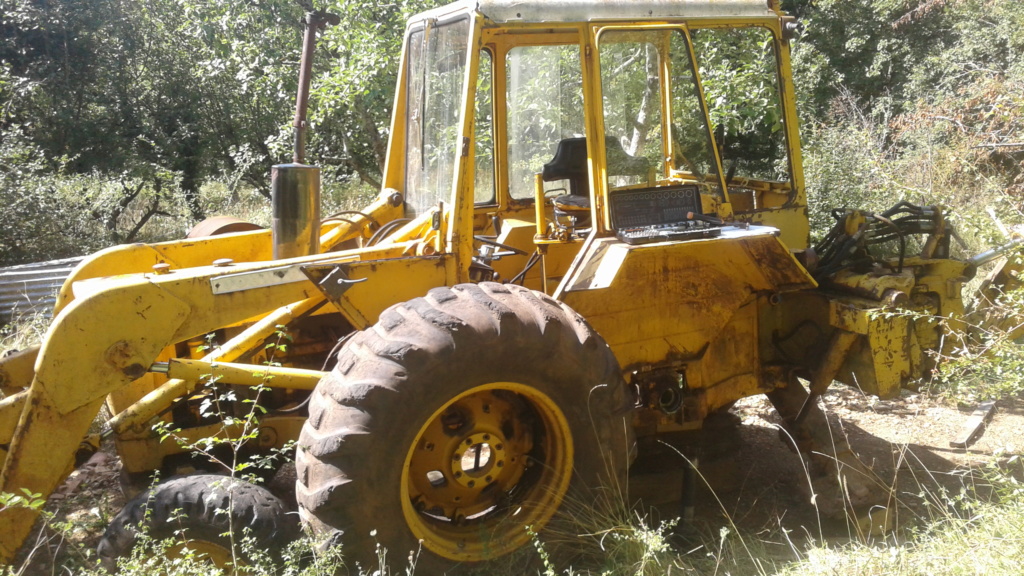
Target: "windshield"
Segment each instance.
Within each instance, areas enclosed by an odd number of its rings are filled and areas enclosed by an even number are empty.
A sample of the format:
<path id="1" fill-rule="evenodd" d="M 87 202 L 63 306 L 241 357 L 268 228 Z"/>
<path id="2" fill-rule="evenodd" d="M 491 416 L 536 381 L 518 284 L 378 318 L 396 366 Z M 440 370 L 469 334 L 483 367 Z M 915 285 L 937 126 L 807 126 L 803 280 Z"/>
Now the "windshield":
<path id="1" fill-rule="evenodd" d="M 708 193 L 720 191 L 717 166 L 692 56 L 686 37 L 680 30 L 616 31 L 609 29 L 600 35 L 600 60 L 608 178 L 611 188 L 648 183 L 653 179 L 673 177 L 699 182 L 708 188 Z"/>
<path id="2" fill-rule="evenodd" d="M 788 182 L 790 171 L 784 128 L 784 117 L 776 71 L 777 63 L 772 34 L 766 28 L 751 27 L 747 28 L 714 28 L 691 31 L 703 89 L 707 100 L 714 133 L 721 153 L 723 166 L 728 176 L 765 181 Z"/>
<path id="3" fill-rule="evenodd" d="M 442 201 L 450 201 L 455 177 L 454 170 L 456 161 L 461 151 L 459 143 L 459 123 L 462 107 L 470 20 L 463 18 L 455 21 L 438 25 L 430 21 L 422 28 L 412 32 L 408 41 L 408 67 L 406 109 L 406 135 L 407 141 L 405 195 L 406 216 L 414 217 Z"/>

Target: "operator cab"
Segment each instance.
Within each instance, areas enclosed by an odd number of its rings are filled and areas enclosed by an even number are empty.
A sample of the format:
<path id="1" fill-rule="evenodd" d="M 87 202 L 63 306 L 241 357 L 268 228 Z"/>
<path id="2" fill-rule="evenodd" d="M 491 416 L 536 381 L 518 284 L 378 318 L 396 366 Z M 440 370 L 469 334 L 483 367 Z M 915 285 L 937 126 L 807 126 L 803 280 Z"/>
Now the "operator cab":
<path id="1" fill-rule="evenodd" d="M 806 248 L 808 231 L 788 55 L 790 21 L 772 2 L 739 0 L 725 5 L 687 0 L 649 2 L 614 0 L 591 7 L 599 13 L 578 14 L 570 5 L 482 0 L 435 9 L 412 20 L 408 30 L 396 105 L 406 113 L 395 115 L 385 186 L 402 192 L 408 218 L 418 218 L 438 207 L 451 211 L 449 241 L 472 236 L 491 246 L 482 264 L 506 281 L 541 254 L 544 263 L 539 275 L 557 280 L 587 237 L 621 236 L 626 228 L 673 225 L 692 226 L 737 221 L 776 226 L 791 248 Z M 629 211 L 636 225 L 626 225 L 616 212 Z"/>

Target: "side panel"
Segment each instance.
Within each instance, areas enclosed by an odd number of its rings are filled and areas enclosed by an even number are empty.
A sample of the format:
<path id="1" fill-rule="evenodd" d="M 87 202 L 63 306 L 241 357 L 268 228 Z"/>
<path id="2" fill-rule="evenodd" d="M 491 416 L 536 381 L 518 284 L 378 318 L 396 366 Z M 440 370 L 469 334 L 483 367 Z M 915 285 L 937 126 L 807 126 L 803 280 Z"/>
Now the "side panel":
<path id="1" fill-rule="evenodd" d="M 611 238 L 597 239 L 582 256 L 555 295 L 582 314 L 606 339 L 625 370 L 675 361 L 692 361 L 703 356 L 711 343 L 717 340 L 740 308 L 754 300 L 757 294 L 814 288 L 815 284 L 776 236 L 773 228 L 753 227 L 748 230 L 729 228 L 719 238 L 631 246 Z M 756 317 L 750 314 L 750 321 L 726 340 L 742 338 L 744 342 L 716 342 L 731 356 L 757 349 Z M 706 374 L 714 379 L 730 377 L 729 370 L 710 369 Z M 691 382 L 691 386 L 710 387 L 714 382 Z M 733 359 L 733 364 L 748 365 L 744 359 Z"/>

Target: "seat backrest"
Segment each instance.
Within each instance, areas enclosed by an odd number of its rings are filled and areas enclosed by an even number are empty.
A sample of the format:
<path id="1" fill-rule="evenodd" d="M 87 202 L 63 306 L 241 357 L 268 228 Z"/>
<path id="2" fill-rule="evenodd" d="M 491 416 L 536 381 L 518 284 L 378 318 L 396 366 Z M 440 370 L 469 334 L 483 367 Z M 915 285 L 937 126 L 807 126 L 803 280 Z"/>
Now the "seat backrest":
<path id="1" fill-rule="evenodd" d="M 588 196 L 589 190 L 587 168 L 587 140 L 584 136 L 560 140 L 552 160 L 543 166 L 542 179 L 547 182 L 566 179 L 570 182 L 570 194 Z M 640 176 L 647 177 L 649 165 L 647 158 L 628 156 L 617 137 L 606 136 L 606 154 L 608 161 L 608 175 Z"/>
<path id="2" fill-rule="evenodd" d="M 587 182 L 587 143 L 585 137 L 566 138 L 558 142 L 555 154 L 551 161 L 544 165 L 542 171 L 542 179 L 547 182 L 567 179 L 570 183 L 570 194 L 577 195 L 589 195 L 589 188 Z"/>

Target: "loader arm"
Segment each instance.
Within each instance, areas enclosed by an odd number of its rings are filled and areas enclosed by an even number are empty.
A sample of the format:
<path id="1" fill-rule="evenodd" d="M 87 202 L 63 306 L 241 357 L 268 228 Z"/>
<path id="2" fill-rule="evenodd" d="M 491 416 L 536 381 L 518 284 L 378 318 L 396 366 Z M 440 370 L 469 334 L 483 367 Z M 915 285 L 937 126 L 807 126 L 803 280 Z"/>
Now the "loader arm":
<path id="1" fill-rule="evenodd" d="M 93 278 L 150 272 L 155 264 L 165 263 L 176 269 L 210 265 L 214 260 L 228 258 L 238 262 L 264 262 L 272 260 L 271 230 L 259 230 L 199 238 L 178 240 L 152 244 L 136 244 L 116 246 L 97 252 L 77 266 L 60 290 L 55 307 L 55 316 L 74 299 L 73 286 L 75 282 Z M 402 211 L 391 198 L 382 196 L 363 211 L 365 218 L 327 221 L 322 225 L 320 243 L 324 251 L 331 250 L 347 240 L 363 235 L 374 226 L 379 226 L 402 216 Z M 5 385 L 0 379 L 0 386 Z"/>
<path id="2" fill-rule="evenodd" d="M 219 328 L 253 320 L 284 304 L 321 297 L 317 287 L 301 273 L 301 268 L 314 263 L 371 261 L 364 266 L 351 266 L 350 270 L 375 269 L 373 281 L 355 285 L 345 300 L 355 303 L 372 322 L 378 312 L 396 299 L 405 299 L 456 276 L 448 258 L 400 258 L 407 253 L 415 254 L 420 240 L 412 240 L 328 255 L 321 254 L 281 261 L 211 266 L 87 281 L 75 285 L 76 297 L 55 318 L 37 355 L 34 374 L 28 389 L 0 401 L 0 440 L 10 439 L 0 481 L 0 492 L 18 493 L 24 490 L 47 497 L 71 471 L 76 453 L 107 394 L 125 386 L 145 374 L 163 349 L 172 344 L 209 333 Z M 31 528 L 39 512 L 25 507 L 0 510 L 0 561 L 10 562 Z M 438 271 L 431 274 L 417 274 L 423 281 L 382 284 L 382 279 L 405 277 L 421 268 Z M 14 416 L 20 414 L 16 426 L 11 426 Z"/>

